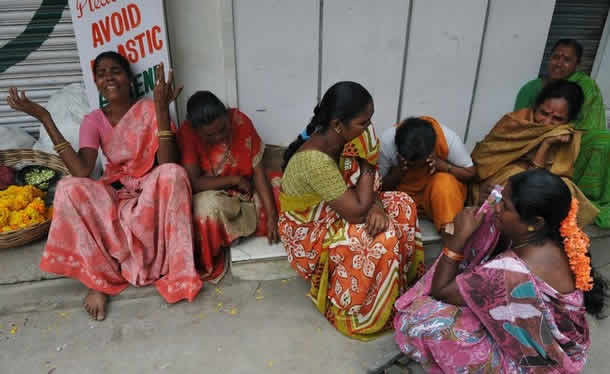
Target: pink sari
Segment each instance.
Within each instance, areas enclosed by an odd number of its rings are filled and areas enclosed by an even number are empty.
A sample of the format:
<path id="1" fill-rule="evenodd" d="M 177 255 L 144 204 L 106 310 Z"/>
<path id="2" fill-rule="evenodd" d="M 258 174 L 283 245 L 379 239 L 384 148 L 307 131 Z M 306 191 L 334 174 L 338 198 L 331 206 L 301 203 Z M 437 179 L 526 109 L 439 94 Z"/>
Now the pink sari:
<path id="1" fill-rule="evenodd" d="M 499 234 L 495 228 L 492 219 L 488 218 L 466 245 L 465 260 L 460 267 L 461 271 L 456 280 L 459 291 L 465 302 L 466 306 L 456 306 L 439 301 L 429 296 L 432 281 L 438 261 L 415 286 L 397 300 L 396 307 L 399 312 L 394 319 L 395 339 L 401 350 L 411 358 L 419 362 L 428 373 L 579 373 L 583 370 L 590 344 L 588 327 L 585 317 L 583 292 L 577 290 L 567 294 L 561 294 L 529 270 L 526 264 L 512 250 L 507 250 L 494 257 L 490 256 L 498 242 Z"/>
<path id="2" fill-rule="evenodd" d="M 185 170 L 176 164 L 165 164 L 154 167 L 156 152 L 159 146 L 154 103 L 150 100 L 143 99 L 132 106 L 112 131 L 112 136 L 102 143 L 102 149 L 109 162 L 104 175 L 99 182 L 86 178 L 66 177 L 59 182 L 54 199 L 54 216 L 41 263 L 41 270 L 77 279 L 89 288 L 111 295 L 118 294 L 130 284 L 136 286 L 154 285 L 167 302 L 173 303 L 185 299 L 193 301 L 203 284 L 195 268 L 194 257 L 191 206 L 191 189 Z M 118 191 L 111 186 L 112 182 L 119 182 L 123 185 Z"/>

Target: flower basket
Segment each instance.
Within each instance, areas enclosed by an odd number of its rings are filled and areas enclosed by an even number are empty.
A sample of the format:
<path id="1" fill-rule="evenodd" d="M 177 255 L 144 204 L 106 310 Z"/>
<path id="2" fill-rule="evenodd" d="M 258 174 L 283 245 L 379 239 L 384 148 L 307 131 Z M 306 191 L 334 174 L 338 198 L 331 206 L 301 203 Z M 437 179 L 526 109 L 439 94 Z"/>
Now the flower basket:
<path id="1" fill-rule="evenodd" d="M 62 160 L 58 156 L 40 151 L 28 149 L 9 149 L 7 150 L 0 150 L 0 165 L 8 166 L 17 169 L 30 165 L 37 165 L 47 167 L 61 173 L 63 176 L 71 174 Z M 47 234 L 51 223 L 50 219 L 44 222 L 19 230 L 2 233 L 0 233 L 0 249 L 6 249 L 24 245 L 41 238 Z"/>

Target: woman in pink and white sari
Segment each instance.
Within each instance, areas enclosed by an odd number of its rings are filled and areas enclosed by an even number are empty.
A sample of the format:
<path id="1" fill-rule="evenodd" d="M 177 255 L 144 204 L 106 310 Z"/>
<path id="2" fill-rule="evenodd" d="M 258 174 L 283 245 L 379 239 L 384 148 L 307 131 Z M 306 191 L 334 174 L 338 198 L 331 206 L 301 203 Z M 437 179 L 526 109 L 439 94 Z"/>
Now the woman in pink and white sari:
<path id="1" fill-rule="evenodd" d="M 606 302 L 607 284 L 591 267 L 588 253 L 589 237 L 577 226 L 578 200 L 572 198 L 570 190 L 560 177 L 542 169 L 533 169 L 512 176 L 505 187 L 502 200 L 487 214 L 477 215 L 474 207 L 467 207 L 455 217 L 455 234 L 445 238 L 445 247 L 433 266 L 415 286 L 397 300 L 394 322 L 396 343 L 408 357 L 420 363 L 427 373 L 508 373 L 523 374 L 552 373 L 577 374 L 583 370 L 591 343 L 585 312 L 600 316 Z"/>
<path id="2" fill-rule="evenodd" d="M 179 92 L 173 89 L 171 72 L 166 83 L 162 64 L 156 67 L 157 80 L 154 90 L 154 100 L 146 99 L 134 100 L 130 93 L 133 76 L 128 61 L 116 52 L 104 52 L 95 59 L 93 66 L 94 76 L 97 87 L 109 104 L 86 115 L 81 126 L 79 150 L 75 152 L 57 129 L 49 113 L 14 88 L 9 91 L 8 103 L 12 108 L 27 113 L 41 121 L 55 145 L 55 149 L 68 167 L 73 177 L 62 178 L 57 187 L 54 203 L 54 215 L 40 269 L 77 279 L 90 289 L 83 305 L 93 319 L 104 320 L 108 295 L 116 295 L 130 285 L 139 286 L 154 285 L 167 302 L 172 303 L 185 299 L 192 301 L 202 287 L 202 282 L 195 268 L 191 208 L 191 190 L 186 171 L 176 164 L 179 158 L 168 108 Z M 87 178 L 94 166 L 99 146 L 108 160 L 104 176 L 98 181 Z"/>

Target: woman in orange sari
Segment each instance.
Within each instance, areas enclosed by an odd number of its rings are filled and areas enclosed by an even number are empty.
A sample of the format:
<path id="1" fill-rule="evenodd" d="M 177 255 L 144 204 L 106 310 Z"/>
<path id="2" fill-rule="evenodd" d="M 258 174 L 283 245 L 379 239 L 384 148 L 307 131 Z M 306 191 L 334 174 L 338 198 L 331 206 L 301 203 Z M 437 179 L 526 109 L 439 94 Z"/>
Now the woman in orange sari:
<path id="1" fill-rule="evenodd" d="M 430 218 L 441 233 L 445 233 L 445 228 L 463 208 L 467 195 L 467 183 L 473 179 L 476 173 L 473 163 L 462 141 L 454 131 L 444 126 L 431 116 L 411 117 L 388 129 L 381 135 L 381 149 L 379 167 L 383 180 L 383 189 L 388 191 L 397 190 L 407 193 L 416 201 L 419 214 Z"/>
<path id="2" fill-rule="evenodd" d="M 202 270 L 205 278 L 214 282 L 220 279 L 228 268 L 227 263 L 229 259 L 224 250 L 236 239 L 254 234 L 258 236 L 267 236 L 270 244 L 278 241 L 276 205 L 272 188 L 263 169 L 262 160 L 265 146 L 249 118 L 237 109 L 229 109 L 210 91 L 199 91 L 190 97 L 187 104 L 187 120 L 181 125 L 178 135 L 182 156 L 182 163 L 189 175 L 193 189 L 193 211 Z M 279 191 L 279 175 L 270 176 L 276 185 L 276 196 Z"/>
<path id="3" fill-rule="evenodd" d="M 374 109 L 372 97 L 364 87 L 354 82 L 340 82 L 330 87 L 314 111 L 314 116 L 304 132 L 290 145 L 285 155 L 285 169 L 281 184 L 279 229 L 280 237 L 288 253 L 288 260 L 299 275 L 311 281 L 310 297 L 319 311 L 342 333 L 352 338 L 365 341 L 373 339 L 390 328 L 396 298 L 424 272 L 424 256 L 417 219 L 416 203 L 406 194 L 401 192 L 378 192 L 381 184 L 376 165 L 379 154 L 379 141 L 371 124 Z"/>
<path id="4" fill-rule="evenodd" d="M 185 299 L 192 301 L 203 285 L 195 267 L 191 215 L 191 190 L 186 171 L 176 164 L 178 154 L 169 115 L 169 104 L 177 95 L 172 86 L 172 72 L 166 83 L 162 64 L 156 67 L 157 80 L 154 90 L 154 101 L 149 99 L 134 100 L 129 91 L 133 78 L 127 59 L 114 52 L 104 52 L 95 59 L 93 66 L 95 82 L 100 92 L 109 103 L 105 108 L 95 110 L 86 116 L 80 130 L 80 150 L 76 152 L 57 129 L 49 113 L 43 108 L 12 88 L 8 100 L 11 107 L 31 115 L 41 121 L 54 144 L 55 148 L 73 176 L 64 178 L 58 183 L 54 203 L 54 215 L 41 263 L 41 270 L 77 279 L 90 289 L 84 301 L 84 307 L 94 320 L 104 320 L 108 295 L 116 295 L 131 284 L 137 286 L 154 285 L 167 302 L 172 303 Z M 108 160 L 104 175 L 98 182 L 87 178 L 94 166 L 99 146 Z"/>

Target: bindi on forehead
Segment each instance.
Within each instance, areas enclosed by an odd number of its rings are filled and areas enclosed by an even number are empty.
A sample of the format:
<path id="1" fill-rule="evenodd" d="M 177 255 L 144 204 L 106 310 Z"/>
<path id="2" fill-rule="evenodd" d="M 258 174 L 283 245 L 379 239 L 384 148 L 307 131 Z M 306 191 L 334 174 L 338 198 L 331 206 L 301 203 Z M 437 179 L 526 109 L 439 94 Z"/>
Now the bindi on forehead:
<path id="1" fill-rule="evenodd" d="M 97 66 L 95 72 L 109 71 L 111 70 L 116 71 L 118 70 L 123 71 L 123 69 L 120 64 L 112 60 L 107 59 L 103 59 Z"/>
<path id="2" fill-rule="evenodd" d="M 555 55 L 567 57 L 574 57 L 576 56 L 576 52 L 574 48 L 570 46 L 558 46 L 553 53 Z"/>

